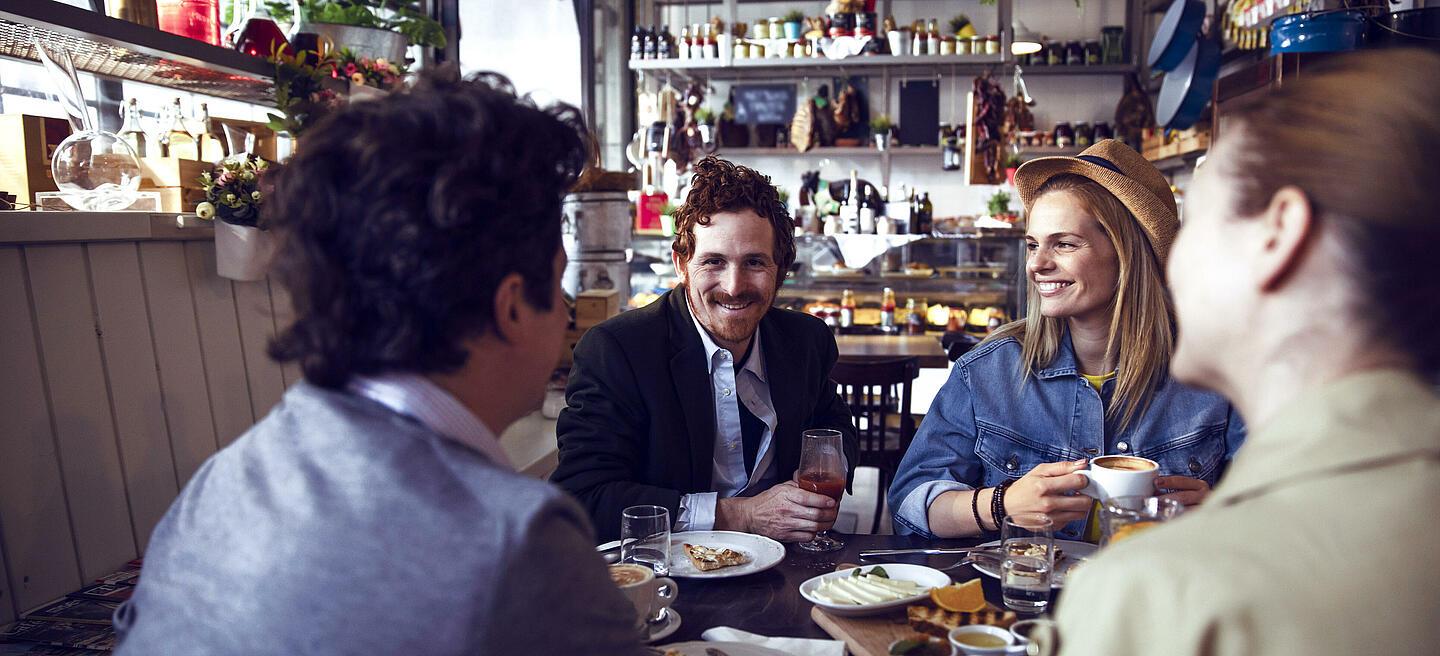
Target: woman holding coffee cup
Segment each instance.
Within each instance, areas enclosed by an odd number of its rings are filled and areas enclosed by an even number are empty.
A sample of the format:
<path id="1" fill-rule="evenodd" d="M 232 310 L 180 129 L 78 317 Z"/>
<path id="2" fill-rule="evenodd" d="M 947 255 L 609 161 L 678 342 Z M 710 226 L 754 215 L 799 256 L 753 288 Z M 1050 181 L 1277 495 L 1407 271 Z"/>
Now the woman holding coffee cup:
<path id="1" fill-rule="evenodd" d="M 1047 157 L 1025 163 L 1014 178 L 1028 216 L 1029 305 L 1026 318 L 1002 327 L 957 362 L 904 456 L 889 494 L 897 531 L 935 537 L 969 536 L 996 530 L 1004 514 L 1044 512 L 1060 527 L 1056 537 L 1080 539 L 1095 499 L 1107 496 L 1103 481 L 1076 472 L 1105 465 L 1102 456 L 1125 456 L 1127 462 L 1151 463 L 1144 493 L 1158 491 L 1189 506 L 1201 502 L 1244 437 L 1243 424 L 1223 397 L 1177 384 L 1167 371 L 1175 337 L 1174 313 L 1162 274 L 1169 247 L 1180 226 L 1167 180 L 1149 162 L 1123 143 L 1104 139 L 1076 157 Z"/>

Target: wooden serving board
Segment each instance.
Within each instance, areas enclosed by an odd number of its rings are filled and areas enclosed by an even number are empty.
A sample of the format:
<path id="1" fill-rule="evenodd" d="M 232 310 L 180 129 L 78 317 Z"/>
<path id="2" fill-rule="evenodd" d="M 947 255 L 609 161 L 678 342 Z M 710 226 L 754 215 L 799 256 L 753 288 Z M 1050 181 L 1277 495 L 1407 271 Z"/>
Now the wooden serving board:
<path id="1" fill-rule="evenodd" d="M 863 617 L 842 617 L 829 614 L 819 607 L 812 607 L 811 617 L 813 621 L 834 638 L 845 642 L 849 652 L 855 656 L 885 656 L 891 643 L 897 640 L 911 637 L 917 633 L 908 624 L 904 607 L 883 614 Z"/>

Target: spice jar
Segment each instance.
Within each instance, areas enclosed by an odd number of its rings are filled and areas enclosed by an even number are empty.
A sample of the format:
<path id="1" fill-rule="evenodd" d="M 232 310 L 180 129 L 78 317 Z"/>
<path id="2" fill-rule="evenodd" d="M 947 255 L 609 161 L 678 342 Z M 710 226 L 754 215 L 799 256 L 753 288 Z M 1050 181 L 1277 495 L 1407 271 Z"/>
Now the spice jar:
<path id="1" fill-rule="evenodd" d="M 1057 124 L 1054 130 L 1054 146 L 1064 148 L 1073 147 L 1075 144 L 1075 133 L 1069 122 L 1062 122 Z"/>
<path id="2" fill-rule="evenodd" d="M 1061 41 L 1047 43 L 1047 58 L 1046 56 L 1047 65 L 1054 66 L 1066 65 L 1066 52 L 1067 44 Z"/>
<path id="3" fill-rule="evenodd" d="M 1085 57 L 1084 47 L 1082 41 L 1071 41 L 1067 43 L 1065 64 L 1069 66 L 1079 66 L 1084 65 Z"/>
<path id="4" fill-rule="evenodd" d="M 1101 43 L 1097 40 L 1090 40 L 1085 42 L 1084 48 L 1085 60 L 1085 65 L 1097 65 L 1101 64 L 1102 58 Z"/>
<path id="5" fill-rule="evenodd" d="M 1086 148 L 1094 144 L 1094 134 L 1089 122 L 1078 122 L 1074 124 L 1074 146 L 1078 148 Z"/>
<path id="6" fill-rule="evenodd" d="M 952 55 L 956 54 L 957 39 L 947 36 L 942 38 L 941 47 L 941 55 Z"/>
<path id="7" fill-rule="evenodd" d="M 1124 64 L 1124 26 L 1107 26 L 1102 29 L 1102 64 Z"/>
<path id="8" fill-rule="evenodd" d="M 1111 128 L 1107 122 L 1097 122 L 1094 127 L 1094 139 L 1096 142 L 1108 139 L 1113 139 L 1114 135 Z"/>
<path id="9" fill-rule="evenodd" d="M 998 35 L 990 35 L 984 38 L 984 46 L 985 54 L 990 55 L 996 55 L 1000 54 L 1000 41 Z"/>

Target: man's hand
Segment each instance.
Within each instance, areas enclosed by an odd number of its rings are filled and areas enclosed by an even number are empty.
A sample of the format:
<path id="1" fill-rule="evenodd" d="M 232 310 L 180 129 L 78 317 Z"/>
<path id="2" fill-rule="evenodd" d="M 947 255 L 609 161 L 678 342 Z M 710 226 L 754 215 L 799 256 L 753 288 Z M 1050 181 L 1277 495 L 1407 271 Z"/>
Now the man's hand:
<path id="1" fill-rule="evenodd" d="M 1211 487 L 1203 480 L 1182 476 L 1166 476 L 1155 479 L 1156 492 L 1167 491 L 1169 493 L 1161 494 L 1162 498 L 1168 498 L 1173 499 L 1188 507 L 1199 505 L 1208 495 Z"/>
<path id="2" fill-rule="evenodd" d="M 734 497 L 717 500 L 715 530 L 733 530 L 762 535 L 783 542 L 798 542 L 811 540 L 817 532 L 830 528 L 838 516 L 838 503 L 829 497 L 801 489 L 792 481 L 785 481 L 753 497 Z"/>

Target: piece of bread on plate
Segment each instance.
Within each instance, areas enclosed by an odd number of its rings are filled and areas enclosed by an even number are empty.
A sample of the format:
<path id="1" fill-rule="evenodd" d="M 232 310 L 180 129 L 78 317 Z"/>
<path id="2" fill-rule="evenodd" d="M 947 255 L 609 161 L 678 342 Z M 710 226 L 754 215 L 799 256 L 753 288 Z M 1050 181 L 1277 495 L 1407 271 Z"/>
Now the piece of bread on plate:
<path id="1" fill-rule="evenodd" d="M 701 571 L 711 571 L 734 566 L 742 565 L 750 562 L 750 558 L 743 553 L 727 548 L 717 548 L 700 545 L 685 543 L 684 548 L 685 552 L 694 566 Z"/>

